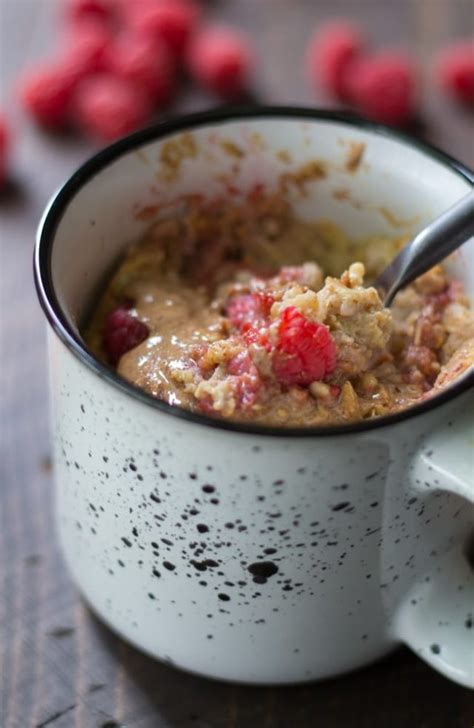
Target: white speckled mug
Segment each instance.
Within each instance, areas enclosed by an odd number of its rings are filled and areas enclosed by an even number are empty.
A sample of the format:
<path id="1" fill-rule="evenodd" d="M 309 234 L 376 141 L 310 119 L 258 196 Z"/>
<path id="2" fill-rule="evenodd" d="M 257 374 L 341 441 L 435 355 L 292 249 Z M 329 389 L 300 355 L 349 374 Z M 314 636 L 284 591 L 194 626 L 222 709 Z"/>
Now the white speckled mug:
<path id="1" fill-rule="evenodd" d="M 394 233 L 393 220 L 415 220 L 418 227 L 473 188 L 473 174 L 439 152 L 382 127 L 341 115 L 302 109 L 269 108 L 206 113 L 162 124 L 118 142 L 86 163 L 55 196 L 42 219 L 36 251 L 36 283 L 42 305 L 51 325 L 49 341 L 59 531 L 64 554 L 75 581 L 93 609 L 122 636 L 156 657 L 205 676 L 248 683 L 289 683 L 326 678 L 366 665 L 404 642 L 435 668 L 462 685 L 474 685 L 473 630 L 474 589 L 465 551 L 472 515 L 472 372 L 435 397 L 403 413 L 351 425 L 294 431 L 221 422 L 168 406 L 121 380 L 88 352 L 77 329 L 103 277 L 125 247 L 148 226 L 136 210 L 195 190 L 211 196 L 221 193 L 224 182 L 244 190 L 258 181 L 270 185 L 288 166 L 288 154 L 296 165 L 313 158 L 324 159 L 329 174 L 308 187 L 307 196 L 294 201 L 300 216 L 335 218 L 350 234 Z M 191 131 L 194 152 L 182 162 L 180 173 L 165 181 L 156 172 L 163 143 Z M 455 256 L 450 269 L 473 292 L 474 270 L 472 240 Z M 363 163 L 351 174 L 344 166 L 349 144 L 366 144 Z M 229 141 L 249 152 L 238 162 L 224 150 Z"/>

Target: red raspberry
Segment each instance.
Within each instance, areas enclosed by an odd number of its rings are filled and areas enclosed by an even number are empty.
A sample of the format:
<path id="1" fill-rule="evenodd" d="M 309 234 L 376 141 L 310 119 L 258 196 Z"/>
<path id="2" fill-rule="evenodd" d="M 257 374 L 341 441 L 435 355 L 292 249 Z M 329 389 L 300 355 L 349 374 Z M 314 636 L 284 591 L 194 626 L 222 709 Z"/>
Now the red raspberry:
<path id="1" fill-rule="evenodd" d="M 436 72 L 438 83 L 443 88 L 461 101 L 470 104 L 474 103 L 474 42 L 466 41 L 457 44 L 445 50 L 438 58 L 436 64 Z"/>
<path id="2" fill-rule="evenodd" d="M 227 315 L 234 327 L 238 329 L 240 332 L 244 332 L 250 328 L 264 325 L 274 300 L 271 296 L 261 293 L 250 293 L 231 298 L 227 305 L 226 310 Z"/>
<path id="3" fill-rule="evenodd" d="M 110 142 L 137 129 L 145 123 L 150 113 L 150 103 L 141 90 L 126 81 L 107 74 L 103 74 L 86 79 L 80 84 L 75 97 L 75 107 L 78 124 L 87 134 L 101 142 Z"/>
<path id="4" fill-rule="evenodd" d="M 255 293 L 245 294 L 231 298 L 227 305 L 226 313 L 234 327 L 242 334 L 246 345 L 256 344 L 270 350 L 271 347 L 268 336 L 268 327 L 270 310 L 274 302 L 274 298 L 269 294 L 262 291 Z"/>
<path id="5" fill-rule="evenodd" d="M 244 350 L 230 359 L 227 363 L 226 372 L 230 384 L 235 397 L 237 410 L 244 411 L 252 406 L 255 402 L 262 384 L 262 380 L 258 370 L 251 358 L 248 351 Z M 199 408 L 206 414 L 217 415 L 213 405 L 213 401 L 211 397 L 207 396 L 199 400 Z M 199 360 L 197 362 L 198 366 L 205 377 L 210 375 L 209 369 L 201 367 Z M 196 358 L 195 354 L 192 358 Z"/>
<path id="6" fill-rule="evenodd" d="M 379 122 L 395 125 L 402 125 L 412 119 L 414 114 L 415 90 L 415 71 L 408 58 L 399 53 L 387 52 L 358 61 L 351 65 L 347 81 L 350 97 L 352 101 L 360 112 Z"/>
<path id="7" fill-rule="evenodd" d="M 334 341 L 328 329 L 325 325 L 313 322 L 304 317 L 295 307 L 286 307 L 281 314 L 278 330 L 278 341 L 273 356 L 273 370 L 276 378 L 281 384 L 308 386 L 311 382 L 323 379 L 333 372 L 336 364 L 336 349 Z"/>
<path id="8" fill-rule="evenodd" d="M 19 97 L 24 108 L 41 124 L 52 127 L 62 127 L 69 120 L 72 98 L 79 81 L 101 68 L 110 39 L 109 33 L 97 23 L 88 21 L 83 23 L 70 34 L 66 48 L 62 56 L 53 63 L 27 72 L 19 82 Z"/>
<path id="9" fill-rule="evenodd" d="M 362 34 L 357 26 L 347 21 L 339 20 L 327 24 L 316 31 L 310 41 L 307 54 L 307 64 L 310 80 L 317 86 L 318 80 L 327 92 L 343 100 L 347 98 L 347 71 L 353 61 L 360 56 L 365 43 Z"/>
<path id="10" fill-rule="evenodd" d="M 66 68 L 80 80 L 91 74 L 104 69 L 106 57 L 111 43 L 111 37 L 108 31 L 102 25 L 89 21 L 83 23 L 75 29 L 69 36 L 67 46 L 64 52 L 62 60 L 62 66 Z"/>
<path id="11" fill-rule="evenodd" d="M 231 359 L 227 364 L 227 372 L 235 378 L 233 382 L 237 405 L 237 409 L 245 410 L 251 407 L 256 401 L 262 381 L 258 370 L 247 351 L 242 351 Z"/>
<path id="12" fill-rule="evenodd" d="M 181 57 L 196 26 L 199 16 L 199 6 L 192 0 L 156 0 L 152 2 L 148 0 L 138 0 L 125 7 L 126 23 L 134 30 L 158 42 L 164 42 L 175 57 Z"/>
<path id="13" fill-rule="evenodd" d="M 152 42 L 149 38 L 129 34 L 125 34 L 118 38 L 110 49 L 108 56 L 108 67 L 111 72 L 139 87 L 147 94 L 151 96 L 154 102 L 158 104 L 166 103 L 171 96 L 176 82 L 174 61 L 166 47 L 161 43 Z"/>
<path id="14" fill-rule="evenodd" d="M 59 127 L 64 125 L 68 119 L 69 115 L 72 96 L 77 80 L 76 75 L 66 66 L 64 67 L 45 66 L 33 69 L 25 74 L 19 83 L 18 92 L 21 103 L 27 112 L 39 123 L 51 127 Z"/>
<path id="15" fill-rule="evenodd" d="M 198 400 L 198 404 L 199 408 L 203 413 L 211 416 L 216 415 L 216 411 L 214 408 L 214 404 L 212 399 L 209 395 Z"/>
<path id="16" fill-rule="evenodd" d="M 113 10 L 113 2 L 110 0 L 67 0 L 67 6 L 66 11 L 69 18 L 74 22 L 88 20 L 95 20 L 101 22 L 106 22 L 111 19 Z"/>
<path id="17" fill-rule="evenodd" d="M 5 153 L 8 144 L 9 134 L 7 130 L 7 126 L 6 121 L 4 115 L 0 112 L 0 153 Z"/>
<path id="18" fill-rule="evenodd" d="M 132 315 L 126 306 L 120 306 L 109 314 L 106 320 L 103 335 L 103 346 L 110 364 L 115 366 L 123 354 L 135 347 L 147 338 L 149 331 L 147 326 Z"/>
<path id="19" fill-rule="evenodd" d="M 225 98 L 237 97 L 246 87 L 252 64 L 252 54 L 247 40 L 232 28 L 223 26 L 209 26 L 196 34 L 191 42 L 187 57 L 189 71 L 194 79 L 205 88 Z"/>
<path id="20" fill-rule="evenodd" d="M 0 189 L 4 183 L 6 178 L 7 162 L 7 157 L 9 142 L 9 134 L 5 118 L 0 113 Z"/>
<path id="21" fill-rule="evenodd" d="M 227 372 L 232 375 L 241 375 L 249 372 L 253 366 L 254 366 L 249 354 L 247 351 L 243 351 L 230 359 L 227 364 Z"/>

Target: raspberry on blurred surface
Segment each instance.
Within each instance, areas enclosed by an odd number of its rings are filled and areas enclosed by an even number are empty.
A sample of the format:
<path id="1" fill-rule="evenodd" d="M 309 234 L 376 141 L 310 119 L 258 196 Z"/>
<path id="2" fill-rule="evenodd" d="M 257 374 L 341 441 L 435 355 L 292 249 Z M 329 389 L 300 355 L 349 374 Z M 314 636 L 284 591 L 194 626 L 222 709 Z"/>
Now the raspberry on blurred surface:
<path id="1" fill-rule="evenodd" d="M 350 65 L 355 59 L 361 56 L 365 43 L 363 36 L 357 25 L 345 20 L 336 20 L 321 26 L 313 35 L 308 46 L 307 57 L 307 67 L 310 80 L 316 87 L 319 83 L 324 89 L 335 97 L 343 100 L 347 98 L 347 72 Z"/>
<path id="2" fill-rule="evenodd" d="M 39 66 L 26 72 L 20 79 L 18 86 L 18 96 L 23 107 L 38 123 L 52 128 L 64 126 L 68 122 L 72 96 L 77 82 L 77 78 L 66 65 L 62 67 L 50 65 Z"/>
<path id="3" fill-rule="evenodd" d="M 111 19 L 114 7 L 114 0 L 65 0 L 66 10 L 67 16 L 73 21 L 95 20 L 103 22 Z"/>
<path id="4" fill-rule="evenodd" d="M 200 10 L 199 5 L 193 0 L 137 0 L 126 5 L 122 4 L 124 11 L 126 24 L 133 30 L 159 42 L 164 42 L 170 51 L 178 58 L 182 56 L 199 20 Z"/>
<path id="5" fill-rule="evenodd" d="M 92 21 L 87 21 L 74 28 L 67 36 L 65 47 L 62 56 L 61 63 L 65 64 L 69 69 L 79 80 L 90 74 L 103 70 L 108 50 L 112 40 L 112 36 L 104 27 L 97 23 Z"/>
<path id="6" fill-rule="evenodd" d="M 311 321 L 301 314 L 295 307 L 289 306 L 283 310 L 280 316 L 277 345 L 273 353 L 273 373 L 281 384 L 307 386 L 313 382 L 321 380 L 331 374 L 336 365 L 336 347 L 333 339 L 326 325 Z"/>
<path id="7" fill-rule="evenodd" d="M 398 126 L 405 124 L 413 118 L 415 110 L 416 74 L 414 67 L 409 58 L 405 54 L 394 52 L 385 52 L 376 55 L 361 59 L 351 64 L 347 80 L 347 86 L 350 100 L 361 113 L 379 122 Z"/>
<path id="8" fill-rule="evenodd" d="M 10 136 L 5 117 L 1 112 L 0 115 L 0 189 L 6 181 L 7 173 L 7 160 L 10 141 Z"/>
<path id="9" fill-rule="evenodd" d="M 108 55 L 108 70 L 140 88 L 151 97 L 154 103 L 159 104 L 167 102 L 171 97 L 176 85 L 175 61 L 165 45 L 160 42 L 153 42 L 147 37 L 124 33 L 116 39 L 110 48 Z"/>
<path id="10" fill-rule="evenodd" d="M 145 124 L 150 115 L 151 109 L 150 101 L 142 91 L 129 82 L 118 78 L 110 74 L 102 74 L 85 79 L 79 86 L 75 98 L 74 109 L 78 126 L 89 136 L 101 142 L 109 142 L 134 131 Z"/>
<path id="11" fill-rule="evenodd" d="M 442 88 L 459 100 L 465 103 L 474 104 L 474 41 L 464 41 L 453 45 L 445 50 L 438 56 L 435 68 L 437 81 Z"/>
<path id="12" fill-rule="evenodd" d="M 149 331 L 147 326 L 132 315 L 125 305 L 119 307 L 110 313 L 106 319 L 103 334 L 103 346 L 110 364 L 116 365 L 123 354 L 135 347 L 147 338 Z"/>
<path id="13" fill-rule="evenodd" d="M 187 56 L 189 72 L 195 81 L 205 88 L 225 98 L 237 97 L 247 86 L 253 63 L 253 56 L 247 39 L 237 31 L 227 26 L 207 26 L 196 33 L 190 44 Z"/>

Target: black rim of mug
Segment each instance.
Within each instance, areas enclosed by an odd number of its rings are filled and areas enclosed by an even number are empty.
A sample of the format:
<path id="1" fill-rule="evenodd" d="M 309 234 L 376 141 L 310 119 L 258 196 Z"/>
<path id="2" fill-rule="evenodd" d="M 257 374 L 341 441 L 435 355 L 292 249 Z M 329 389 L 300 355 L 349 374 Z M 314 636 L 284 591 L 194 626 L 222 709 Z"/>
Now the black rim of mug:
<path id="1" fill-rule="evenodd" d="M 474 172 L 437 148 L 399 131 L 346 112 L 290 106 L 247 106 L 216 109 L 182 116 L 159 123 L 134 133 L 101 150 L 84 163 L 59 189 L 50 202 L 39 225 L 34 256 L 34 279 L 41 306 L 51 326 L 60 339 L 77 358 L 94 372 L 112 385 L 133 398 L 164 413 L 198 424 L 239 433 L 282 437 L 315 437 L 354 434 L 394 425 L 432 410 L 455 398 L 472 387 L 474 383 L 474 372 L 468 373 L 439 394 L 409 408 L 393 414 L 347 424 L 296 428 L 269 426 L 216 418 L 193 412 L 158 399 L 120 377 L 115 371 L 100 361 L 89 352 L 82 339 L 69 324 L 56 295 L 51 275 L 51 261 L 56 231 L 69 204 L 81 188 L 102 169 L 131 151 L 147 143 L 187 130 L 220 122 L 267 118 L 337 122 L 397 141 L 420 151 L 449 169 L 474 186 Z"/>

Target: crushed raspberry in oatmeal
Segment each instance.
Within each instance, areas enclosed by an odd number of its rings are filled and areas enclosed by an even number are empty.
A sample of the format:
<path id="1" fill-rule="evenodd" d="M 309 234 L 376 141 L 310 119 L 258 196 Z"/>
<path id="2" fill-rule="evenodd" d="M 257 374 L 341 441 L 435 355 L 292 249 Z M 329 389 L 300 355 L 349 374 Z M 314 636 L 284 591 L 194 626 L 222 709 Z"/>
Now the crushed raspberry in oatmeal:
<path id="1" fill-rule="evenodd" d="M 312 321 L 301 314 L 296 307 L 288 306 L 280 313 L 277 334 L 277 341 L 272 358 L 272 367 L 276 380 L 283 385 L 295 385 L 308 386 L 313 382 L 323 380 L 329 376 L 335 369 L 337 356 L 336 346 L 328 328 L 323 324 Z"/>
<path id="2" fill-rule="evenodd" d="M 127 306 L 123 305 L 117 308 L 108 315 L 104 325 L 103 338 L 103 346 L 109 362 L 114 365 L 117 364 L 122 355 L 135 347 L 148 337 L 148 330 L 147 326 L 132 315 Z"/>
<path id="3" fill-rule="evenodd" d="M 333 223 L 299 221 L 283 199 L 261 196 L 244 203 L 187 201 L 181 214 L 158 219 L 141 242 L 130 249 L 100 301 L 84 337 L 95 354 L 117 368 L 118 373 L 153 396 L 188 409 L 220 417 L 273 425 L 300 426 L 335 424 L 375 417 L 404 409 L 437 392 L 465 372 L 474 363 L 474 317 L 460 282 L 450 280 L 442 266 L 437 266 L 399 293 L 390 309 L 385 309 L 375 288 L 365 285 L 365 277 L 373 277 L 405 241 L 380 239 L 351 242 Z"/>

